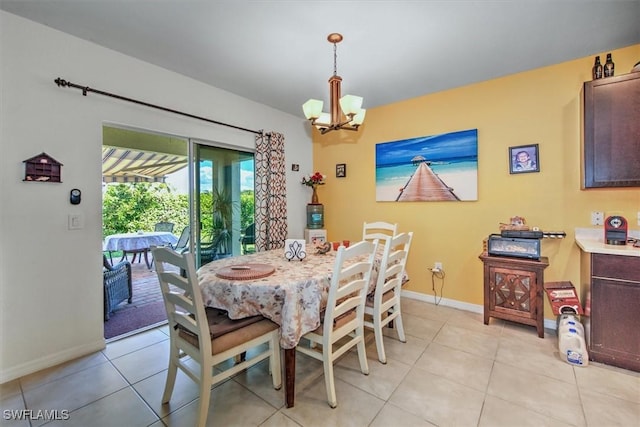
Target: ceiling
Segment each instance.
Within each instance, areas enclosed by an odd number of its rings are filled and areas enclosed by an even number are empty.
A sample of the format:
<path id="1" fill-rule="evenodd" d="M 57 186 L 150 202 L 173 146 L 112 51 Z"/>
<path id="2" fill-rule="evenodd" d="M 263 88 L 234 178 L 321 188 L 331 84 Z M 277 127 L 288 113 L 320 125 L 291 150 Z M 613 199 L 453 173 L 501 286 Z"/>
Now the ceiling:
<path id="1" fill-rule="evenodd" d="M 324 99 L 326 112 L 329 93 L 327 80 L 333 74 L 333 46 L 325 39 L 329 33 L 340 32 L 344 37 L 337 50 L 337 73 L 343 78 L 342 93 L 364 96 L 364 108 L 371 108 L 410 98 L 579 58 L 599 54 L 640 42 L 640 1 L 609 0 L 429 1 L 289 1 L 103 0 L 0 0 L 1 9 L 24 17 L 302 118 L 301 104 L 310 98 Z M 82 80 L 74 83 L 91 86 L 92 76 L 88 75 Z M 630 71 L 616 69 L 617 75 Z M 132 75 L 132 79 L 145 77 Z"/>

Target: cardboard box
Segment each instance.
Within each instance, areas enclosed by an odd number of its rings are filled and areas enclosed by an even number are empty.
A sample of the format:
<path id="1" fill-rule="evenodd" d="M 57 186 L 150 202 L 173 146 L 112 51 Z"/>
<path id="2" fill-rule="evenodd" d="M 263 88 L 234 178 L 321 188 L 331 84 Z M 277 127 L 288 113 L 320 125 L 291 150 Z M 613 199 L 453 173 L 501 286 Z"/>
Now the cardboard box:
<path id="1" fill-rule="evenodd" d="M 574 286 L 568 281 L 562 281 L 560 282 L 552 282 L 544 283 L 544 288 L 550 302 L 554 315 L 559 315 L 563 313 L 563 308 L 572 308 L 576 313 L 580 315 L 584 314 L 583 309 L 578 297 Z"/>
<path id="2" fill-rule="evenodd" d="M 311 229 L 305 228 L 305 239 L 306 243 L 311 245 L 324 243 L 327 239 L 327 233 L 326 229 Z"/>

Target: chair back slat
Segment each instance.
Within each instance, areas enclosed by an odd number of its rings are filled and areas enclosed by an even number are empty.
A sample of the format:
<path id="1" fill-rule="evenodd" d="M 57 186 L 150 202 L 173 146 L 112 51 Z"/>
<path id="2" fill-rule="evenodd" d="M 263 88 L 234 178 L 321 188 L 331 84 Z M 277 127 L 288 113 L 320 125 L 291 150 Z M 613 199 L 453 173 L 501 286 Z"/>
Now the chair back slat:
<path id="1" fill-rule="evenodd" d="M 396 223 L 391 223 L 380 221 L 376 222 L 369 222 L 371 223 L 364 222 L 363 227 L 363 240 L 372 241 L 378 239 L 382 244 L 397 234 L 398 224 Z"/>
<path id="2" fill-rule="evenodd" d="M 373 242 L 365 241 L 358 242 L 346 249 L 343 245 L 338 249 L 325 312 L 324 327 L 324 334 L 332 334 L 334 320 L 352 310 L 357 310 L 356 317 L 364 317 L 364 304 L 378 241 Z M 365 257 L 365 261 L 359 261 L 345 267 L 345 263 L 360 257 Z"/>
<path id="3" fill-rule="evenodd" d="M 361 293 L 360 291 L 366 287 L 367 281 L 363 279 L 356 279 L 340 286 L 336 293 L 336 297 L 337 303 L 334 310 L 335 318 L 354 308 L 360 303 Z"/>
<path id="4" fill-rule="evenodd" d="M 397 264 L 389 268 L 388 268 L 385 276 L 387 277 L 383 284 L 382 293 L 383 294 L 394 288 L 398 283 L 398 282 L 402 283 L 402 274 L 404 270 L 404 266 Z"/>
<path id="5" fill-rule="evenodd" d="M 397 286 L 401 285 L 406 265 L 406 263 L 413 235 L 413 231 L 408 233 L 402 233 L 396 236 L 385 243 L 383 254 L 376 283 L 375 294 L 375 298 L 381 298 L 383 294 Z"/>
<path id="6" fill-rule="evenodd" d="M 171 310 L 174 311 L 180 312 L 179 308 L 183 309 L 182 310 L 194 315 L 196 310 L 192 300 L 189 298 L 184 296 L 184 294 L 180 294 L 172 292 L 165 294 L 166 300 L 177 308 Z"/>
<path id="7" fill-rule="evenodd" d="M 391 264 L 398 262 L 401 262 L 403 258 L 405 258 L 408 254 L 406 250 L 402 249 L 400 250 L 396 250 L 390 251 L 388 258 L 388 263 Z M 404 245 L 404 242 L 398 242 L 396 243 Z"/>
<path id="8" fill-rule="evenodd" d="M 170 334 L 178 334 L 177 329 L 182 327 L 197 336 L 199 344 L 204 348 L 200 350 L 206 354 L 211 354 L 211 342 L 208 323 L 199 286 L 195 281 L 196 273 L 192 253 L 178 254 L 172 249 L 164 247 L 157 247 L 152 249 L 161 290 L 168 316 Z M 165 263 L 186 272 L 186 278 L 181 276 L 176 271 L 165 271 Z M 184 292 L 182 294 L 172 291 L 170 285 L 175 286 Z M 193 318 L 187 321 L 188 316 Z"/>
<path id="9" fill-rule="evenodd" d="M 163 280 L 167 282 L 170 285 L 176 286 L 185 291 L 189 289 L 189 284 L 186 278 L 182 277 L 178 273 L 174 272 L 170 272 L 164 271 L 166 272 L 161 273 Z"/>

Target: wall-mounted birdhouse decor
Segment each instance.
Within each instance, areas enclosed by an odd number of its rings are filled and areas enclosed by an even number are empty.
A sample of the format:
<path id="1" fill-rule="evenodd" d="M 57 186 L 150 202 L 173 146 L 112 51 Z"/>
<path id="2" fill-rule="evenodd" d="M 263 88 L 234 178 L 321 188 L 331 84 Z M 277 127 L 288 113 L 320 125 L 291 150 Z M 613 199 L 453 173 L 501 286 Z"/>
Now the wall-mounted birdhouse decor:
<path id="1" fill-rule="evenodd" d="M 24 181 L 35 182 L 61 182 L 61 170 L 62 164 L 50 156 L 43 152 L 43 153 L 23 161 L 25 164 L 25 176 Z"/>

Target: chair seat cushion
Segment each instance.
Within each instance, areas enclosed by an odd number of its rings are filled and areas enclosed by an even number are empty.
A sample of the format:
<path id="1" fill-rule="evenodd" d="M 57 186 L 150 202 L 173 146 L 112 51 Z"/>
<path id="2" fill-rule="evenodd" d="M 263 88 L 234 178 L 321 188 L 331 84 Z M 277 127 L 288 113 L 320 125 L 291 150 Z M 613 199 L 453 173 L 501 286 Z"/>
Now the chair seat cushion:
<path id="1" fill-rule="evenodd" d="M 270 332 L 279 328 L 277 324 L 259 315 L 236 320 L 230 319 L 225 311 L 207 307 L 206 312 L 211 337 L 212 349 L 212 354 L 217 354 L 222 352 Z M 196 335 L 178 325 L 179 336 L 189 342 L 196 347 L 198 347 L 198 339 Z"/>
<path id="2" fill-rule="evenodd" d="M 259 315 L 235 320 L 228 317 L 228 315 L 226 311 L 209 307 L 206 307 L 206 313 L 212 340 L 228 333 L 265 319 L 264 317 Z"/>
<path id="3" fill-rule="evenodd" d="M 244 327 L 225 334 L 212 340 L 212 354 L 218 354 L 256 338 L 260 337 L 268 333 L 279 329 L 279 325 L 263 317 L 262 320 Z"/>

